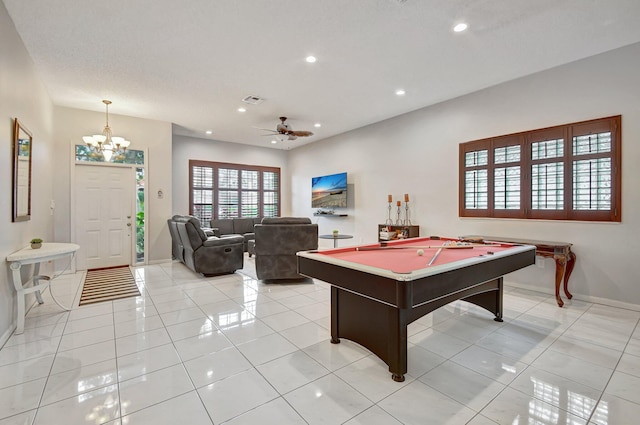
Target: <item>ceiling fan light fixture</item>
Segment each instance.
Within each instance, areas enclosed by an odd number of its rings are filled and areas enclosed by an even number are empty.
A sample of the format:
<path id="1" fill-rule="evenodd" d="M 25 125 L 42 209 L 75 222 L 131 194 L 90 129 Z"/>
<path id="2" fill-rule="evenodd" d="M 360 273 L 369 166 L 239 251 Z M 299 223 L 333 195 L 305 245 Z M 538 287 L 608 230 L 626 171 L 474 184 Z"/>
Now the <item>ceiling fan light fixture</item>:
<path id="1" fill-rule="evenodd" d="M 313 136 L 314 133 L 310 131 L 296 131 L 292 129 L 290 125 L 286 123 L 287 117 L 282 116 L 278 118 L 282 121 L 277 125 L 275 130 L 263 128 L 255 127 L 256 128 L 269 132 L 269 134 L 264 134 L 263 136 L 275 137 L 279 141 L 284 143 L 287 140 L 291 141 L 295 140 L 299 137 L 306 137 Z M 272 139 L 272 143 L 274 142 Z"/>

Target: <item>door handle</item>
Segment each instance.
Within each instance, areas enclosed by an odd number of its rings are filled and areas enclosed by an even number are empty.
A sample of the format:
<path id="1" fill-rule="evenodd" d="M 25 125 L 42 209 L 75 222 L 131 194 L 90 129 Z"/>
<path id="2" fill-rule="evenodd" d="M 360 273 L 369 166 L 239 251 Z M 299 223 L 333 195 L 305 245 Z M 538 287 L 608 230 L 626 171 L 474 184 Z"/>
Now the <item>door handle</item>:
<path id="1" fill-rule="evenodd" d="M 132 224 L 131 223 L 127 223 L 127 226 L 130 227 L 131 227 Z"/>

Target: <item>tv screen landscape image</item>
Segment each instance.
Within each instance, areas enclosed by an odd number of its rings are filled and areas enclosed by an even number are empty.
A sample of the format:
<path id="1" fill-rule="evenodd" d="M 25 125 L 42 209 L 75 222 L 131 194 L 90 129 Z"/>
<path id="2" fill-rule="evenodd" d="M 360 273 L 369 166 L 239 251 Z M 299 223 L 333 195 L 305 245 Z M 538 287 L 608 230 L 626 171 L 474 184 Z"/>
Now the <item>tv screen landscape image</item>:
<path id="1" fill-rule="evenodd" d="M 312 178 L 312 208 L 347 208 L 347 173 L 346 172 Z"/>

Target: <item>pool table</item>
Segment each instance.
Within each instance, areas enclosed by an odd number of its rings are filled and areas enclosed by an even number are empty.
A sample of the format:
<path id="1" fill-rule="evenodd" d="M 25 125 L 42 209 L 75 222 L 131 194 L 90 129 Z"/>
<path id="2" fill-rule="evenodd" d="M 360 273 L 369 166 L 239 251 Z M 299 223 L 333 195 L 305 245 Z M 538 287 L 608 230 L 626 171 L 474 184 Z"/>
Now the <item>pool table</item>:
<path id="1" fill-rule="evenodd" d="M 535 246 L 506 243 L 459 245 L 458 239 L 433 237 L 412 239 L 320 251 L 298 252 L 298 270 L 300 274 L 327 282 L 331 285 L 331 343 L 339 343 L 341 338 L 347 338 L 369 349 L 387 364 L 393 380 L 402 382 L 407 371 L 407 325 L 438 308 L 456 300 L 464 300 L 482 307 L 495 315 L 495 321 L 502 321 L 503 275 L 533 264 L 535 260 Z"/>

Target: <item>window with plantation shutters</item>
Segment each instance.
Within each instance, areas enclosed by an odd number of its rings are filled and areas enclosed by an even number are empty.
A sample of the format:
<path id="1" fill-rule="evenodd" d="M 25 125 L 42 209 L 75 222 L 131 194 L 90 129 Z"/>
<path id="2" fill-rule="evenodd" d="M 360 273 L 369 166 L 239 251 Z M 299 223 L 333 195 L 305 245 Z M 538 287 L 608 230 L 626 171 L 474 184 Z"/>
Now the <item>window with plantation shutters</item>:
<path id="1" fill-rule="evenodd" d="M 487 208 L 488 204 L 488 150 L 484 149 L 480 149 L 465 153 L 465 208 L 470 209 L 477 209 L 482 210 Z"/>
<path id="2" fill-rule="evenodd" d="M 620 171 L 621 155 L 621 116 L 606 118 L 564 125 L 464 143 L 460 145 L 460 185 L 459 216 L 464 217 L 522 218 L 621 222 L 621 175 Z"/>
<path id="3" fill-rule="evenodd" d="M 190 213 L 200 219 L 205 224 L 213 218 L 231 218 L 276 216 L 280 214 L 279 192 L 280 168 L 190 160 L 189 164 L 190 172 Z"/>
<path id="4" fill-rule="evenodd" d="M 508 145 L 493 148 L 494 159 L 494 210 L 519 210 L 521 204 L 520 200 L 521 158 L 521 145 Z"/>
<path id="5" fill-rule="evenodd" d="M 575 136 L 572 141 L 573 155 L 573 209 L 578 210 L 610 210 L 612 203 L 612 162 L 609 155 L 611 151 L 611 132 L 603 132 L 598 134 Z"/>
<path id="6" fill-rule="evenodd" d="M 207 222 L 212 218 L 213 214 L 212 208 L 213 200 L 213 170 L 211 167 L 199 166 L 192 166 L 191 171 L 191 214 L 200 218 L 201 221 Z"/>
<path id="7" fill-rule="evenodd" d="M 262 217 L 275 217 L 279 215 L 279 187 L 280 189 L 279 180 L 279 172 L 264 171 L 263 174 L 263 187 L 262 191 L 263 197 L 263 203 L 262 205 L 263 211 Z"/>

